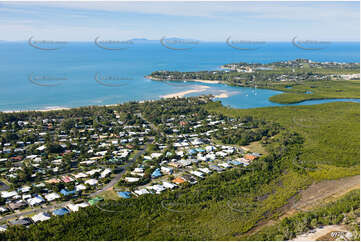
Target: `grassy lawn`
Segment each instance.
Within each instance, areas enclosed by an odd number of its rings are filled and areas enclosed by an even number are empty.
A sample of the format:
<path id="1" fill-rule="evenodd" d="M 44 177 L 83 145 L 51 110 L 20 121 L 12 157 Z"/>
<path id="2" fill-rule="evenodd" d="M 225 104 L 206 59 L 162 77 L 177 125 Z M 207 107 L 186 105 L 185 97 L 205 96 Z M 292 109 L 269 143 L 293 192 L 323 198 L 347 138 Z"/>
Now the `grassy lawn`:
<path id="1" fill-rule="evenodd" d="M 116 200 L 120 199 L 120 198 L 116 192 L 112 190 L 107 190 L 109 191 L 105 191 L 99 194 L 99 196 L 105 199 L 106 200 Z"/>
<path id="2" fill-rule="evenodd" d="M 132 150 L 134 151 L 130 154 L 128 159 L 130 159 L 134 158 L 134 156 L 140 151 L 138 150 Z"/>
<path id="3" fill-rule="evenodd" d="M 252 152 L 254 152 L 259 153 L 264 155 L 269 153 L 265 150 L 265 149 L 263 145 L 258 141 L 256 141 L 249 144 L 250 145 L 244 146 L 244 147 Z"/>

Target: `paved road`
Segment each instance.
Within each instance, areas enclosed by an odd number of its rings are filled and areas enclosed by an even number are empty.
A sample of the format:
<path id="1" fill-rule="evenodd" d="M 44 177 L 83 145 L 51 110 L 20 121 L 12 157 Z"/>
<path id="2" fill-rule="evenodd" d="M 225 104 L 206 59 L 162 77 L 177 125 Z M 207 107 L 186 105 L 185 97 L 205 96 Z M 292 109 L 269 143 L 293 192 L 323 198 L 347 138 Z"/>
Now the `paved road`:
<path id="1" fill-rule="evenodd" d="M 93 197 L 107 190 L 112 187 L 119 182 L 126 170 L 126 168 L 133 164 L 137 159 L 139 157 L 144 154 L 149 144 L 150 144 L 154 141 L 153 140 L 149 141 L 144 145 L 144 149 L 140 150 L 135 156 L 124 165 L 122 166 L 123 170 L 112 179 L 110 183 L 109 183 L 100 190 L 97 191 L 91 194 L 90 193 L 90 197 Z M 33 209 L 29 211 L 24 212 L 20 212 L 8 215 L 1 218 L 0 217 L 0 222 L 2 222 L 13 219 L 28 215 L 35 213 L 45 212 L 56 208 L 63 207 L 68 203 L 71 201 L 67 201 L 67 202 L 60 203 L 52 205 L 45 206 Z M 157 129 L 154 125 L 150 123 L 150 124 L 152 128 L 157 130 Z"/>
<path id="2" fill-rule="evenodd" d="M 120 168 L 122 168 L 122 171 L 118 174 L 105 186 L 102 189 L 95 192 L 89 195 L 92 197 L 96 196 L 112 187 L 119 182 L 126 170 L 126 168 L 133 164 L 137 159 L 139 157 L 144 154 L 146 150 L 148 145 L 152 143 L 151 142 L 147 142 L 144 147 L 144 149 L 139 151 L 130 161 Z"/>
<path id="3" fill-rule="evenodd" d="M 23 212 L 19 212 L 15 213 L 5 216 L 0 219 L 0 222 L 4 222 L 8 220 L 10 220 L 24 216 L 36 213 L 45 212 L 58 208 L 66 206 L 71 201 L 66 201 L 66 202 L 50 205 L 37 208 L 27 211 Z"/>
<path id="4" fill-rule="evenodd" d="M 52 205 L 45 206 L 33 209 L 28 211 L 11 214 L 0 218 L 0 222 L 3 222 L 9 220 L 36 213 L 44 212 L 56 209 L 57 208 L 66 206 L 71 201 L 67 201 L 67 202 L 60 203 Z M 139 151 L 128 163 L 121 167 L 124 169 L 112 179 L 113 180 L 101 189 L 89 195 L 92 197 L 94 197 L 110 188 L 120 181 L 121 177 L 125 173 L 125 169 L 131 165 L 135 162 L 137 158 L 144 154 L 146 149 L 149 144 L 151 144 L 151 141 L 146 143 L 144 149 Z"/>

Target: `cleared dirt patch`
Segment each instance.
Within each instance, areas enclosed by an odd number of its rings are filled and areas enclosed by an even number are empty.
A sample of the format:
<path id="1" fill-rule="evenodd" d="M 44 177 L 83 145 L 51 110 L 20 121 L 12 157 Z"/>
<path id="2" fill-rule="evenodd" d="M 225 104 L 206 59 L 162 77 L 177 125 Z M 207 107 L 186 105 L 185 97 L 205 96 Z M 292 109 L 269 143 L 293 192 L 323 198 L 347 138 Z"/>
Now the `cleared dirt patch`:
<path id="1" fill-rule="evenodd" d="M 344 195 L 348 192 L 355 189 L 360 189 L 360 175 L 355 176 L 347 177 L 335 180 L 325 180 L 318 183 L 312 185 L 299 193 L 299 196 L 295 196 L 289 199 L 289 203 L 280 209 L 283 214 L 278 220 L 291 216 L 298 212 L 310 210 L 312 208 L 331 201 L 335 200 L 340 197 Z M 264 227 L 273 225 L 278 221 L 274 220 L 260 220 L 258 225 L 253 228 L 243 235 L 250 235 L 255 233 Z M 300 197 L 299 201 L 296 197 Z"/>
<path id="2" fill-rule="evenodd" d="M 321 203 L 329 202 L 345 194 L 350 191 L 355 189 L 360 188 L 360 175 L 355 176 L 347 177 L 335 180 L 325 180 L 318 183 L 312 185 L 305 190 L 300 192 L 300 198 L 292 207 L 293 209 L 306 211 Z"/>

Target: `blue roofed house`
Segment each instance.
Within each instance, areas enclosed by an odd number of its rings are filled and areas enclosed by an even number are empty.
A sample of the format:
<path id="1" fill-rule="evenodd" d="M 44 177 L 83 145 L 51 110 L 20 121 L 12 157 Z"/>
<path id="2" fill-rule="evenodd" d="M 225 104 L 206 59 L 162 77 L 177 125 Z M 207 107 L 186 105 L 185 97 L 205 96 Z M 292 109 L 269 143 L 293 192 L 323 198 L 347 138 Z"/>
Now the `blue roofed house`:
<path id="1" fill-rule="evenodd" d="M 194 149 L 190 149 L 188 152 L 189 155 L 193 155 L 197 154 L 197 151 Z"/>
<path id="2" fill-rule="evenodd" d="M 201 148 L 195 148 L 196 151 L 202 153 L 206 151 L 205 149 Z"/>
<path id="3" fill-rule="evenodd" d="M 162 176 L 162 174 L 159 168 L 157 168 L 151 175 L 152 178 L 158 178 L 158 177 Z"/>
<path id="4" fill-rule="evenodd" d="M 242 163 L 238 161 L 234 160 L 228 162 L 229 164 L 237 166 L 237 165 L 241 165 Z"/>
<path id="5" fill-rule="evenodd" d="M 69 191 L 65 189 L 63 189 L 59 192 L 65 196 L 72 195 L 76 193 L 76 190 Z"/>
<path id="6" fill-rule="evenodd" d="M 68 213 L 70 213 L 68 212 L 70 211 L 65 208 L 62 208 L 55 210 L 51 213 L 53 213 L 53 215 L 58 216 L 62 216 Z"/>
<path id="7" fill-rule="evenodd" d="M 126 191 L 124 192 L 117 192 L 117 193 L 120 197 L 128 199 L 126 198 L 130 198 L 130 194 L 132 193 Z"/>

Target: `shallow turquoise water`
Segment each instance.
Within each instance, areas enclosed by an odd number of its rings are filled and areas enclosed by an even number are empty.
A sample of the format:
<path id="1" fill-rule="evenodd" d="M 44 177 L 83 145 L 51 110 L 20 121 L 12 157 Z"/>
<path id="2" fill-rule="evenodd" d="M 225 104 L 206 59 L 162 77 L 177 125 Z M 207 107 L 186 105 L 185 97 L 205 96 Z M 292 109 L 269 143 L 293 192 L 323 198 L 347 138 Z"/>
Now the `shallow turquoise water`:
<path id="1" fill-rule="evenodd" d="M 43 51 L 31 47 L 26 43 L 18 42 L 14 43 L 0 42 L 0 51 L 2 58 L 0 58 L 0 110 L 26 110 L 41 109 L 49 107 L 73 107 L 91 105 L 102 105 L 120 103 L 133 100 L 151 100 L 158 99 L 163 95 L 199 88 L 199 86 L 210 86 L 206 91 L 187 95 L 214 94 L 228 93 L 229 97 L 222 99 L 223 104 L 241 108 L 249 108 L 269 106 L 278 106 L 279 104 L 271 103 L 268 98 L 281 92 L 276 91 L 247 88 L 231 87 L 220 84 L 186 83 L 167 83 L 149 80 L 143 77 L 154 71 L 161 70 L 195 71 L 202 70 L 215 70 L 225 63 L 240 62 L 257 62 L 264 63 L 301 58 L 306 58 L 317 61 L 359 62 L 359 43 L 333 43 L 327 48 L 317 51 L 308 51 L 296 48 L 290 43 L 269 43 L 262 48 L 254 51 L 241 51 L 230 48 L 224 43 L 202 43 L 192 49 L 184 51 L 176 51 L 165 48 L 158 43 L 136 43 L 130 48 L 119 51 L 111 51 L 98 48 L 92 43 L 70 43 L 64 48 L 54 51 Z M 310 104 L 328 102 L 325 100 L 309 101 L 300 104 Z M 109 81 L 111 77 L 116 81 Z M 43 86 L 48 84 L 56 86 Z"/>

